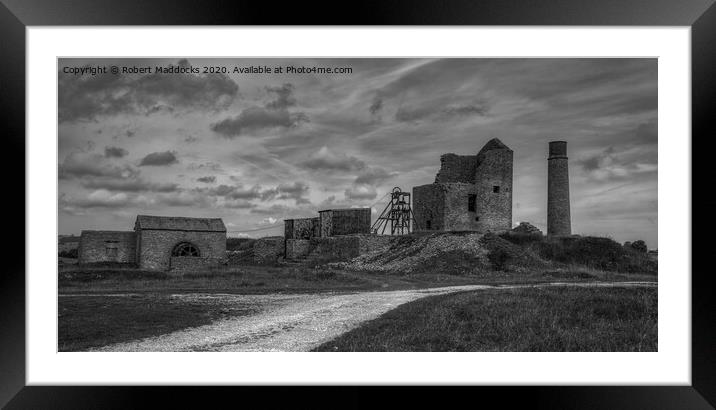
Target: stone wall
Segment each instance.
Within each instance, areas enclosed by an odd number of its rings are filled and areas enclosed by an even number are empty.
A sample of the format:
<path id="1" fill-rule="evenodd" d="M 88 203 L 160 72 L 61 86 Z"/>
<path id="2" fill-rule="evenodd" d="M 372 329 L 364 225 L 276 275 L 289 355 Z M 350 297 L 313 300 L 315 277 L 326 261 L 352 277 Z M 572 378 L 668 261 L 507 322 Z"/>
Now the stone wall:
<path id="1" fill-rule="evenodd" d="M 308 239 L 286 239 L 285 244 L 285 259 L 295 259 L 307 256 L 310 252 L 312 248 L 311 245 L 311 241 Z"/>
<path id="2" fill-rule="evenodd" d="M 444 217 L 445 191 L 442 184 L 428 184 L 414 187 L 412 192 L 413 202 L 412 208 L 415 219 L 413 227 L 415 231 L 434 230 L 443 230 L 444 224 Z"/>
<path id="3" fill-rule="evenodd" d="M 476 211 L 475 217 L 479 217 L 479 226 L 478 230 L 495 232 L 508 230 L 512 228 L 512 204 L 513 182 L 513 151 L 500 149 L 487 151 L 480 155 L 475 177 Z"/>
<path id="4" fill-rule="evenodd" d="M 441 155 L 441 167 L 434 184 L 413 187 L 413 211 L 417 225 L 415 231 L 427 231 L 432 230 L 455 231 L 467 230 L 485 232 L 489 231 L 496 232 L 510 230 L 512 221 L 513 152 L 498 140 L 494 139 L 487 143 L 477 155 L 463 156 L 452 154 Z"/>
<path id="5" fill-rule="evenodd" d="M 139 268 L 150 270 L 169 270 L 171 265 L 171 254 L 175 246 L 182 242 L 189 242 L 199 249 L 199 259 L 205 260 L 208 266 L 217 265 L 223 262 L 226 257 L 226 232 L 212 232 L 169 230 L 145 230 L 140 230 L 137 236 L 138 260 Z"/>
<path id="6" fill-rule="evenodd" d="M 350 209 L 338 209 L 319 211 L 320 225 L 320 237 L 330 237 L 334 236 L 364 233 L 366 234 L 370 233 L 371 217 L 371 208 L 354 208 Z"/>
<path id="7" fill-rule="evenodd" d="M 278 262 L 278 259 L 284 255 L 284 238 L 280 236 L 276 236 L 272 237 L 268 237 L 257 239 L 254 244 L 253 251 L 254 249 L 254 262 L 260 264 L 274 264 Z"/>
<path id="8" fill-rule="evenodd" d="M 440 169 L 436 176 L 435 183 L 454 183 L 458 182 L 463 183 L 474 183 L 475 174 L 475 170 L 477 163 L 477 157 L 474 155 L 463 156 L 451 153 L 441 155 L 440 159 L 441 165 Z"/>
<path id="9" fill-rule="evenodd" d="M 319 220 L 318 216 L 313 218 L 309 218 L 289 219 L 285 220 L 285 229 L 284 238 L 289 239 L 309 239 L 315 236 L 319 236 Z"/>
<path id="10" fill-rule="evenodd" d="M 321 238 L 312 238 L 310 241 L 311 250 L 309 256 L 329 260 L 347 260 L 359 256 L 360 252 L 360 239 L 356 236 L 349 235 L 347 236 L 337 236 Z"/>
<path id="11" fill-rule="evenodd" d="M 205 271 L 212 268 L 217 268 L 221 262 L 216 258 L 194 257 L 186 256 L 172 256 L 170 259 L 170 271 L 184 273 Z"/>
<path id="12" fill-rule="evenodd" d="M 444 222 L 442 226 L 442 230 L 449 231 L 482 231 L 485 227 L 483 220 L 476 211 L 469 211 L 468 204 L 470 195 L 476 195 L 476 206 L 480 201 L 476 194 L 474 184 L 456 183 L 440 184 L 444 194 L 444 212 L 443 214 Z"/>
<path id="13" fill-rule="evenodd" d="M 136 260 L 136 239 L 135 232 L 131 231 L 82 231 L 78 251 L 78 263 L 83 264 L 98 263 L 102 262 L 125 263 L 133 264 Z"/>

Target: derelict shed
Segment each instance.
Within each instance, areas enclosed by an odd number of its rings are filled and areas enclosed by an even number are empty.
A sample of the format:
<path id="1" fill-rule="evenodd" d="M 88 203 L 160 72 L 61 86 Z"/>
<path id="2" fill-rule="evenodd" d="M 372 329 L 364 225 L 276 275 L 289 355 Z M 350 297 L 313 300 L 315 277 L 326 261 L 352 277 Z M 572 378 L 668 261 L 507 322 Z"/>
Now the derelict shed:
<path id="1" fill-rule="evenodd" d="M 366 234 L 370 233 L 371 219 L 371 208 L 349 208 L 347 209 L 334 209 L 319 211 L 320 237 L 328 237 L 340 235 L 359 234 L 363 233 Z"/>
<path id="2" fill-rule="evenodd" d="M 136 239 L 135 232 L 131 231 L 110 231 L 82 230 L 78 247 L 78 264 L 105 263 L 123 263 L 132 264 L 135 262 L 136 246 Z"/>
<path id="3" fill-rule="evenodd" d="M 137 258 L 138 268 L 152 270 L 183 270 L 202 269 L 217 266 L 225 260 L 226 244 L 226 228 L 221 218 L 199 218 L 138 215 L 135 223 Z"/>

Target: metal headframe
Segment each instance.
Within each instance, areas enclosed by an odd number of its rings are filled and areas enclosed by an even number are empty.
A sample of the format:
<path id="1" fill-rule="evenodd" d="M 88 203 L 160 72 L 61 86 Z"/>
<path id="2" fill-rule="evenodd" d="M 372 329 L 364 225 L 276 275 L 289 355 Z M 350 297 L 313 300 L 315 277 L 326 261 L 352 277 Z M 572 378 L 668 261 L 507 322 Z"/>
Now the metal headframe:
<path id="1" fill-rule="evenodd" d="M 391 193 L 391 197 L 390 201 L 380 215 L 376 220 L 371 228 L 372 233 L 377 233 L 384 234 L 389 227 L 389 235 L 400 235 L 409 234 L 412 230 L 412 224 L 414 217 L 411 207 L 411 194 L 408 192 L 404 192 L 398 187 L 394 187 Z"/>

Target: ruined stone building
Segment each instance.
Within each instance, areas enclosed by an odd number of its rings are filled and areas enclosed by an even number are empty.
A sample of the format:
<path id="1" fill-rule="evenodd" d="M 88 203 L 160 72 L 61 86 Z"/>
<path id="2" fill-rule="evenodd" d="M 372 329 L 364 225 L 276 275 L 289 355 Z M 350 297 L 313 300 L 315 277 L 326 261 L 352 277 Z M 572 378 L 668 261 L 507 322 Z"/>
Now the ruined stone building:
<path id="1" fill-rule="evenodd" d="M 79 264 L 102 263 L 115 263 L 136 265 L 139 269 L 156 270 L 180 270 L 204 269 L 217 266 L 226 259 L 226 229 L 222 220 L 218 218 L 197 218 L 138 215 L 133 231 L 82 231 L 79 248 L 78 260 Z"/>
<path id="2" fill-rule="evenodd" d="M 513 151 L 496 138 L 486 143 L 476 155 L 458 155 L 450 153 L 441 156 L 441 166 L 434 183 L 413 187 L 413 211 L 415 218 L 416 230 L 427 231 L 478 231 L 482 232 L 507 230 L 511 228 L 512 222 Z"/>
<path id="3" fill-rule="evenodd" d="M 368 243 L 370 235 L 371 217 L 371 208 L 349 208 L 347 209 L 332 209 L 319 211 L 319 217 L 292 219 L 285 219 L 284 246 L 284 254 L 287 259 L 293 259 L 305 257 L 311 254 L 337 258 L 342 258 L 358 256 L 360 250 L 370 246 Z"/>

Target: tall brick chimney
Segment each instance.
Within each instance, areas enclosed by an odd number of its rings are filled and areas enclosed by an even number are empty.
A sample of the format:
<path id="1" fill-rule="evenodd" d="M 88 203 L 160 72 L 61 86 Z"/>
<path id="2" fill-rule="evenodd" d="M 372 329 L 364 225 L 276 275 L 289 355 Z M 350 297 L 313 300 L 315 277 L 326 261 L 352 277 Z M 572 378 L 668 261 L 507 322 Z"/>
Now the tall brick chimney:
<path id="1" fill-rule="evenodd" d="M 547 234 L 559 236 L 571 235 L 571 227 L 568 168 L 567 147 L 567 141 L 551 141 L 549 145 L 548 170 L 548 185 Z"/>

